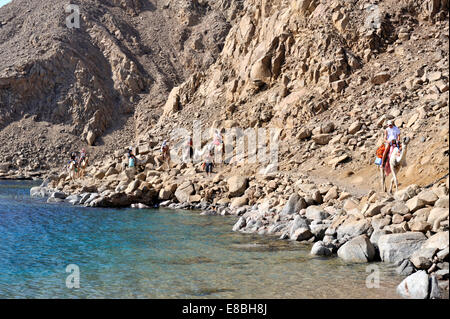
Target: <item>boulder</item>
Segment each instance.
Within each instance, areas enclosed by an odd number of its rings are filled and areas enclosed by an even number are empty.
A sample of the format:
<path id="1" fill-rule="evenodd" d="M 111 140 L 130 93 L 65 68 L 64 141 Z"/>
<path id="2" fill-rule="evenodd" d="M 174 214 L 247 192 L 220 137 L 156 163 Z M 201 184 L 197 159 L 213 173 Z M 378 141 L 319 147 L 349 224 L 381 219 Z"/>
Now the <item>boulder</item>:
<path id="1" fill-rule="evenodd" d="M 403 280 L 397 287 L 397 292 L 405 298 L 414 299 L 427 299 L 429 290 L 429 280 L 427 272 L 423 269 L 412 274 Z"/>
<path id="2" fill-rule="evenodd" d="M 243 206 L 248 204 L 248 197 L 244 195 L 244 196 L 234 198 L 231 203 L 230 208 L 233 209 L 239 208 Z"/>
<path id="3" fill-rule="evenodd" d="M 292 193 L 294 194 L 291 194 L 287 202 L 280 213 L 280 215 L 291 215 L 295 213 L 298 213 L 301 209 L 306 208 L 306 204 L 305 200 L 296 193 Z"/>
<path id="4" fill-rule="evenodd" d="M 381 260 L 385 262 L 399 262 L 410 257 L 414 251 L 418 250 L 426 240 L 426 236 L 422 233 L 418 232 L 407 232 L 405 233 L 389 234 L 381 236 L 379 239 L 378 244 Z"/>
<path id="5" fill-rule="evenodd" d="M 331 256 L 332 254 L 332 248 L 327 245 L 322 241 L 319 241 L 315 243 L 312 248 L 310 254 L 318 256 Z"/>
<path id="6" fill-rule="evenodd" d="M 236 175 L 231 177 L 227 180 L 229 192 L 231 197 L 237 197 L 242 196 L 247 188 L 248 184 L 248 180 L 247 178 L 243 176 Z"/>
<path id="7" fill-rule="evenodd" d="M 421 199 L 417 196 L 415 196 L 407 201 L 406 204 L 406 205 L 409 209 L 411 213 L 415 212 L 415 211 L 424 207 L 425 207 L 426 203 Z"/>
<path id="8" fill-rule="evenodd" d="M 189 201 L 189 196 L 193 194 L 195 190 L 191 182 L 186 182 L 178 186 L 178 187 L 175 193 L 175 196 L 180 203 L 190 202 Z"/>
<path id="9" fill-rule="evenodd" d="M 441 232 L 437 233 L 426 240 L 423 244 L 422 248 L 430 248 L 434 249 L 443 250 L 449 247 L 449 231 L 443 231 L 445 232 Z"/>
<path id="10" fill-rule="evenodd" d="M 422 200 L 426 205 L 434 205 L 437 200 L 439 199 L 437 195 L 431 190 L 425 190 L 423 191 L 417 195 L 418 199 Z"/>
<path id="11" fill-rule="evenodd" d="M 316 134 L 318 135 L 313 135 L 312 138 L 315 143 L 320 145 L 324 145 L 328 144 L 332 137 L 332 135 L 330 134 Z"/>
<path id="12" fill-rule="evenodd" d="M 306 128 L 302 128 L 299 133 L 298 136 L 298 137 L 300 140 L 304 140 L 311 137 L 311 133 L 312 134 L 310 129 Z"/>
<path id="13" fill-rule="evenodd" d="M 444 208 L 436 207 L 431 210 L 427 220 L 428 223 L 432 225 L 433 229 L 433 230 L 437 230 L 439 228 L 440 222 L 448 218 L 449 214 L 449 210 L 448 208 Z"/>
<path id="14" fill-rule="evenodd" d="M 414 252 L 410 258 L 410 260 L 417 269 L 424 269 L 426 270 L 430 268 L 432 264 L 432 259 L 435 254 L 437 250 L 437 248 L 426 248 L 422 247 L 422 248 Z"/>
<path id="15" fill-rule="evenodd" d="M 362 125 L 360 121 L 355 121 L 357 122 L 352 123 L 348 129 L 348 133 L 350 134 L 354 134 L 359 131 Z"/>
<path id="16" fill-rule="evenodd" d="M 345 237 L 351 238 L 367 233 L 371 227 L 371 225 L 370 221 L 365 219 L 357 220 L 347 219 L 341 226 L 337 228 L 337 239 L 341 239 Z"/>
<path id="17" fill-rule="evenodd" d="M 384 83 L 388 81 L 390 78 L 391 77 L 389 73 L 385 72 L 381 72 L 376 74 L 372 77 L 371 82 L 372 84 L 379 85 Z"/>
<path id="18" fill-rule="evenodd" d="M 325 203 L 331 200 L 339 198 L 338 197 L 338 189 L 335 185 L 334 187 L 330 188 L 326 194 L 323 199 L 323 203 L 324 201 Z"/>
<path id="19" fill-rule="evenodd" d="M 375 257 L 375 248 L 367 236 L 365 234 L 356 237 L 347 242 L 342 246 L 341 246 L 337 252 L 339 257 L 346 261 L 353 262 L 368 262 L 372 261 Z"/>
<path id="20" fill-rule="evenodd" d="M 411 261 L 406 259 L 406 260 L 403 261 L 396 269 L 397 274 L 404 276 L 408 276 L 415 272 L 416 268 L 415 270 L 414 266 Z"/>
<path id="21" fill-rule="evenodd" d="M 306 220 L 307 219 L 305 219 L 298 215 L 296 215 L 293 221 L 290 223 L 289 228 L 289 238 L 293 239 L 294 234 L 297 229 L 302 228 L 309 229 L 309 226 Z"/>
<path id="22" fill-rule="evenodd" d="M 390 208 L 391 213 L 394 214 L 405 215 L 409 213 L 410 211 L 410 210 L 407 205 L 404 204 L 406 203 L 399 201 L 398 201 L 394 203 L 393 204 Z"/>
<path id="23" fill-rule="evenodd" d="M 329 213 L 325 212 L 320 206 L 310 206 L 306 208 L 306 215 L 305 213 L 306 218 L 313 220 L 323 220 L 329 217 Z"/>
<path id="24" fill-rule="evenodd" d="M 303 227 L 299 227 L 301 228 L 296 229 L 292 236 L 290 238 L 291 240 L 302 241 L 310 239 L 313 235 L 310 230 L 308 226 L 308 228 Z"/>
<path id="25" fill-rule="evenodd" d="M 245 218 L 241 216 L 235 224 L 232 229 L 234 231 L 240 230 L 241 229 L 246 226 L 246 220 Z"/>
<path id="26" fill-rule="evenodd" d="M 435 202 L 434 207 L 446 208 L 449 209 L 449 196 L 445 196 L 440 198 Z"/>

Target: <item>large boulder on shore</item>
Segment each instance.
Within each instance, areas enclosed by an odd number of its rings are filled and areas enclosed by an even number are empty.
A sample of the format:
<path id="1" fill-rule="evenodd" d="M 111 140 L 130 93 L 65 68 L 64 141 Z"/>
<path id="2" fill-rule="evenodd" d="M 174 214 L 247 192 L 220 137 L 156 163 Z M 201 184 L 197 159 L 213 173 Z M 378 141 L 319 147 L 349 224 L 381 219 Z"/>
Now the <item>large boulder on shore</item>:
<path id="1" fill-rule="evenodd" d="M 313 205 L 306 208 L 306 212 L 305 216 L 309 219 L 314 220 L 323 220 L 327 218 L 330 214 L 324 211 L 320 206 L 315 206 Z"/>
<path id="2" fill-rule="evenodd" d="M 410 257 L 417 250 L 421 248 L 422 244 L 426 241 L 426 237 L 423 233 L 419 232 L 407 232 L 405 233 L 389 234 L 381 236 L 378 242 L 381 260 L 385 262 L 399 262 Z"/>
<path id="3" fill-rule="evenodd" d="M 345 237 L 352 238 L 367 233 L 371 228 L 371 224 L 369 220 L 365 219 L 356 220 L 353 218 L 349 218 L 340 226 L 337 229 L 337 239 L 341 239 Z"/>
<path id="4" fill-rule="evenodd" d="M 337 253 L 339 257 L 346 261 L 353 262 L 369 262 L 375 259 L 375 248 L 371 242 L 368 236 L 364 234 L 354 238 L 343 245 L 338 249 Z"/>
<path id="5" fill-rule="evenodd" d="M 414 299 L 424 299 L 428 298 L 429 286 L 429 278 L 427 272 L 423 269 L 412 274 L 403 280 L 397 287 L 397 292 L 405 298 Z"/>
<path id="6" fill-rule="evenodd" d="M 180 203 L 189 202 L 190 195 L 194 194 L 195 189 L 191 182 L 186 182 L 178 186 L 178 187 L 175 192 L 175 196 Z"/>
<path id="7" fill-rule="evenodd" d="M 236 175 L 231 177 L 227 180 L 229 192 L 231 197 L 237 197 L 242 196 L 247 188 L 248 184 L 248 180 L 247 178 L 243 176 Z"/>
<path id="8" fill-rule="evenodd" d="M 298 212 L 302 209 L 306 207 L 307 205 L 303 197 L 301 197 L 296 193 L 294 193 L 290 195 L 290 196 L 287 203 L 285 205 L 280 213 L 280 215 L 291 215 Z"/>

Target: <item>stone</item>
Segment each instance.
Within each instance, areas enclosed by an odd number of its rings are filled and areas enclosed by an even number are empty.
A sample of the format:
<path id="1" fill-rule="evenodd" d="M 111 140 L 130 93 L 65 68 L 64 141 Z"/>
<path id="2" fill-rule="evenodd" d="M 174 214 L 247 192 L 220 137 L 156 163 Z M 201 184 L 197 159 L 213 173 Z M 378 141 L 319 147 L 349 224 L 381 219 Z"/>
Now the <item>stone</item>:
<path id="1" fill-rule="evenodd" d="M 280 213 L 280 215 L 291 215 L 295 213 L 298 213 L 301 209 L 306 208 L 306 204 L 305 200 L 296 193 L 292 193 L 294 194 L 291 194 L 287 202 Z"/>
<path id="2" fill-rule="evenodd" d="M 410 260 L 417 269 L 425 269 L 425 270 L 430 268 L 432 264 L 432 259 L 437 250 L 437 248 L 425 248 L 423 247 L 418 250 L 414 252 L 410 258 Z"/>
<path id="3" fill-rule="evenodd" d="M 306 218 L 313 220 L 323 220 L 330 216 L 329 215 L 329 214 L 323 210 L 320 206 L 310 206 L 306 208 L 306 215 L 305 213 Z"/>
<path id="4" fill-rule="evenodd" d="M 375 246 L 373 247 L 378 247 L 378 242 L 380 237 L 387 234 L 390 234 L 390 231 L 382 229 L 377 229 L 375 230 L 374 230 L 370 238 L 371 243 Z"/>
<path id="5" fill-rule="evenodd" d="M 62 192 L 53 192 L 50 197 L 53 198 L 64 200 L 66 198 L 66 194 L 65 194 Z"/>
<path id="6" fill-rule="evenodd" d="M 235 224 L 232 229 L 233 231 L 237 231 L 245 227 L 246 226 L 246 222 L 245 218 L 241 216 Z"/>
<path id="7" fill-rule="evenodd" d="M 434 207 L 438 208 L 444 208 L 449 209 L 449 196 L 445 196 L 440 198 L 435 202 Z"/>
<path id="8" fill-rule="evenodd" d="M 392 217 L 392 223 L 395 224 L 399 224 L 403 222 L 404 220 L 403 216 L 399 214 L 394 214 Z"/>
<path id="9" fill-rule="evenodd" d="M 302 241 L 310 239 L 313 235 L 310 230 L 309 228 L 308 228 L 301 227 L 297 229 L 290 238 L 291 240 Z"/>
<path id="10" fill-rule="evenodd" d="M 189 202 L 189 199 L 190 195 L 194 194 L 195 191 L 193 186 L 192 183 L 189 182 L 185 182 L 178 187 L 175 193 L 175 196 L 180 203 Z"/>
<path id="11" fill-rule="evenodd" d="M 414 266 L 411 261 L 406 259 L 406 260 L 403 261 L 396 269 L 397 274 L 404 276 L 408 276 L 415 272 L 416 268 L 415 270 Z"/>
<path id="12" fill-rule="evenodd" d="M 431 289 L 429 297 L 429 299 L 442 299 L 443 297 L 443 292 L 439 285 L 439 283 L 437 279 L 437 276 L 433 275 L 431 275 L 430 281 Z"/>
<path id="13" fill-rule="evenodd" d="M 312 233 L 316 239 L 321 240 L 324 238 L 326 230 L 328 229 L 328 225 L 326 224 L 312 224 L 309 226 Z"/>
<path id="14" fill-rule="evenodd" d="M 409 227 L 411 231 L 415 232 L 419 232 L 426 233 L 426 232 L 431 230 L 432 229 L 432 225 L 424 221 L 411 221 L 413 222 L 409 222 Z"/>
<path id="15" fill-rule="evenodd" d="M 428 275 L 425 270 L 421 270 L 412 274 L 403 280 L 397 287 L 397 292 L 402 296 L 406 298 L 413 299 L 428 299 L 429 284 L 429 280 Z"/>
<path id="16" fill-rule="evenodd" d="M 431 190 L 425 190 L 423 191 L 417 195 L 418 199 L 423 201 L 425 204 L 426 205 L 434 205 L 437 200 L 439 199 L 437 195 Z"/>
<path id="17" fill-rule="evenodd" d="M 369 262 L 373 260 L 375 256 L 375 248 L 367 236 L 365 234 L 354 238 L 347 242 L 342 246 L 338 249 L 337 253 L 339 257 L 346 261 L 353 262 Z"/>
<path id="18" fill-rule="evenodd" d="M 35 186 L 37 187 L 32 187 L 30 190 L 30 196 L 33 197 L 48 197 L 51 193 L 51 192 L 47 187 Z"/>
<path id="19" fill-rule="evenodd" d="M 335 185 L 334 187 L 330 188 L 326 194 L 323 198 L 323 200 L 325 203 L 331 200 L 339 198 L 338 197 L 338 189 Z"/>
<path id="20" fill-rule="evenodd" d="M 428 217 L 427 222 L 432 225 L 434 232 L 438 229 L 440 222 L 448 218 L 449 214 L 449 210 L 450 209 L 437 207 L 432 209 Z"/>
<path id="21" fill-rule="evenodd" d="M 372 217 L 376 215 L 380 214 L 381 210 L 384 206 L 384 204 L 379 203 L 375 203 L 370 205 L 364 214 L 365 217 Z"/>
<path id="22" fill-rule="evenodd" d="M 91 146 L 94 145 L 96 137 L 94 132 L 92 131 L 88 131 L 87 135 L 86 136 L 86 141 L 90 147 Z"/>
<path id="23" fill-rule="evenodd" d="M 421 199 L 417 196 L 410 199 L 406 202 L 406 205 L 409 209 L 411 213 L 415 212 L 415 211 L 424 207 L 425 207 L 426 203 Z"/>
<path id="24" fill-rule="evenodd" d="M 426 240 L 423 244 L 422 248 L 430 248 L 434 249 L 443 250 L 449 247 L 449 231 L 443 231 L 445 232 L 440 232 L 435 234 Z"/>
<path id="25" fill-rule="evenodd" d="M 379 85 L 384 83 L 388 81 L 390 78 L 391 77 L 389 73 L 385 72 L 381 72 L 376 74 L 372 77 L 371 82 L 372 84 Z"/>
<path id="26" fill-rule="evenodd" d="M 322 256 L 331 256 L 332 254 L 332 249 L 327 246 L 323 241 L 319 241 L 315 243 L 311 249 L 310 255 Z"/>
<path id="27" fill-rule="evenodd" d="M 231 197 L 237 197 L 242 196 L 247 188 L 248 184 L 248 180 L 247 178 L 243 176 L 236 175 L 231 177 L 227 180 L 229 192 Z"/>
<path id="28" fill-rule="evenodd" d="M 298 137 L 300 140 L 304 140 L 310 138 L 312 134 L 310 129 L 306 128 L 302 128 L 299 133 L 298 136 Z"/>
<path id="29" fill-rule="evenodd" d="M 365 219 L 354 221 L 356 220 L 346 220 L 341 226 L 337 228 L 337 239 L 343 239 L 341 238 L 347 237 L 352 238 L 363 234 L 368 232 L 371 227 L 370 221 Z"/>
<path id="30" fill-rule="evenodd" d="M 242 197 L 237 197 L 232 200 L 230 207 L 232 209 L 240 208 L 241 207 L 248 204 L 248 197 L 246 196 L 240 196 Z"/>
<path id="31" fill-rule="evenodd" d="M 359 131 L 362 125 L 361 122 L 357 121 L 353 123 L 352 123 L 348 129 L 348 133 L 350 134 L 354 134 Z"/>
<path id="32" fill-rule="evenodd" d="M 309 226 L 306 220 L 302 217 L 298 215 L 296 215 L 294 219 L 290 224 L 289 229 L 289 238 L 293 239 L 294 234 L 297 229 L 302 228 L 309 229 Z"/>
<path id="33" fill-rule="evenodd" d="M 393 204 L 390 209 L 391 213 L 394 214 L 405 215 L 409 213 L 410 211 L 410 210 L 407 205 L 404 204 L 406 203 L 399 201 L 398 201 L 394 203 Z"/>
<path id="34" fill-rule="evenodd" d="M 414 251 L 418 250 L 426 240 L 426 236 L 422 233 L 418 232 L 405 232 L 407 233 L 390 234 L 384 235 L 379 238 L 378 245 L 380 253 L 381 260 L 385 262 L 400 262 L 405 259 L 407 259 L 412 255 Z"/>
<path id="35" fill-rule="evenodd" d="M 418 188 L 418 186 L 413 184 L 414 185 L 410 185 L 406 188 L 398 191 L 394 194 L 394 198 L 399 201 L 406 201 L 415 196 L 416 196 L 416 192 Z"/>
<path id="36" fill-rule="evenodd" d="M 316 134 L 318 135 L 313 135 L 312 138 L 314 142 L 320 145 L 324 145 L 328 144 L 332 137 L 332 135 L 330 134 Z"/>

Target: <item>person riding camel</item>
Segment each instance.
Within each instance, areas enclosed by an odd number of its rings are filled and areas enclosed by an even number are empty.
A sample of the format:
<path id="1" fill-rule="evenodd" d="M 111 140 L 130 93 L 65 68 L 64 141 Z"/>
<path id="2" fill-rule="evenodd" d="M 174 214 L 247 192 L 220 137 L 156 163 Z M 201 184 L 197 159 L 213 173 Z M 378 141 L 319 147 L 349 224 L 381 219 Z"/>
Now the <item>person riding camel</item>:
<path id="1" fill-rule="evenodd" d="M 84 177 L 84 173 L 86 168 L 88 165 L 88 157 L 85 148 L 82 148 L 78 161 L 78 166 L 80 170 L 80 177 Z"/>
<path id="2" fill-rule="evenodd" d="M 400 130 L 393 124 L 392 120 L 388 120 L 387 122 L 387 126 L 388 126 L 385 131 L 384 141 L 385 143 L 385 150 L 382 159 L 381 167 L 384 167 L 386 159 L 387 154 L 389 154 L 391 147 L 394 147 L 399 145 L 400 139 Z"/>

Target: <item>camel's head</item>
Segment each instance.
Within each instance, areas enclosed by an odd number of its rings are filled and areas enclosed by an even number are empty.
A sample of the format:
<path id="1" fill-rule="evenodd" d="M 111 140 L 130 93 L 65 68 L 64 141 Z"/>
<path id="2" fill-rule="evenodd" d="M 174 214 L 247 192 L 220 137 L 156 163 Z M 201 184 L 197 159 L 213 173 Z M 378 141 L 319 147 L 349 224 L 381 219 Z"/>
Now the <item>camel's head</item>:
<path id="1" fill-rule="evenodd" d="M 408 137 L 404 137 L 403 139 L 403 143 L 404 145 L 408 145 L 408 144 L 410 140 L 410 138 Z"/>

